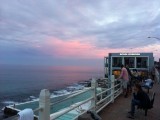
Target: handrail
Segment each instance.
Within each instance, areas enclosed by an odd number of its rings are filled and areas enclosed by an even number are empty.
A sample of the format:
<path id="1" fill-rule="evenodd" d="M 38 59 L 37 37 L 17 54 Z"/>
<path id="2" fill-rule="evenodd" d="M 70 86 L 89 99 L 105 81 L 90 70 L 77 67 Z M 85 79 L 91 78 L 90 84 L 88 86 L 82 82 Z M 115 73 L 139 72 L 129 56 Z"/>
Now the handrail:
<path id="1" fill-rule="evenodd" d="M 95 104 L 97 105 L 104 101 L 113 95 L 114 94 L 111 94 L 106 97 L 102 99 L 98 102 Z"/>
<path id="2" fill-rule="evenodd" d="M 83 94 L 83 93 L 93 89 L 94 88 L 90 88 L 85 90 L 84 90 L 80 92 L 76 93 L 65 98 L 56 102 L 51 103 L 50 106 L 52 106 L 56 104 L 60 103 L 66 100 L 81 94 Z"/>
<path id="3" fill-rule="evenodd" d="M 94 99 L 93 95 L 92 97 L 88 99 L 78 103 L 76 103 L 65 109 L 55 113 L 51 114 L 50 117 L 51 120 L 54 119 L 58 118 L 59 117 L 72 110 L 73 110 L 78 107 L 87 102 L 92 100 L 93 99 Z M 114 99 L 116 97 L 120 94 L 116 95 L 117 92 L 121 90 L 121 87 L 115 91 L 113 92 L 115 93 L 111 93 L 104 98 L 100 99 L 100 101 L 96 102 L 96 106 L 105 101 L 112 96 L 113 96 Z M 79 95 L 83 93 L 89 91 L 87 90 L 91 90 L 95 88 L 91 88 L 84 91 L 79 92 L 81 93 L 77 93 L 62 100 L 55 103 L 50 104 L 53 105 L 64 101 L 68 99 L 77 96 L 75 95 Z M 121 83 L 119 83 L 115 85 L 114 86 L 107 89 L 95 95 L 98 96 L 99 96 L 107 92 L 116 88 L 116 87 L 121 85 Z M 114 100 L 110 99 L 109 101 L 104 104 L 106 105 L 104 105 L 100 108 L 95 111 L 98 112 L 100 111 L 106 106 Z M 111 81 L 113 82 L 106 82 L 109 83 L 113 84 L 116 82 Z M 81 111 L 84 113 L 87 111 Z M 75 120 L 77 117 L 76 115 Z M 115 95 L 117 96 L 114 96 Z"/>
<path id="4" fill-rule="evenodd" d="M 39 112 L 39 120 L 49 120 L 55 119 L 73 110 L 76 110 L 76 108 L 86 103 L 90 101 L 91 102 L 91 106 L 87 107 L 87 110 L 86 108 L 81 110 L 79 114 L 78 111 L 75 115 L 73 120 L 76 120 L 78 116 L 84 113 L 88 110 L 92 110 L 98 113 L 99 112 L 110 103 L 112 102 L 113 103 L 115 98 L 119 96 L 122 91 L 121 90 L 121 81 L 120 83 L 116 83 L 114 77 L 115 76 L 111 76 L 111 80 L 103 83 L 108 84 L 109 84 L 108 88 L 102 89 L 102 91 L 100 90 L 101 91 L 97 93 L 97 85 L 98 85 L 96 80 L 94 79 L 92 79 L 91 83 L 91 87 L 86 89 L 83 89 L 82 91 L 75 93 L 72 95 L 70 95 L 63 99 L 55 102 L 50 103 L 52 102 L 49 101 L 53 98 L 50 98 L 50 94 L 48 90 L 46 89 L 42 90 L 40 94 L 39 103 L 39 107 L 38 107 L 32 111 L 35 113 L 36 112 Z M 71 104 L 70 106 L 52 114 L 50 114 L 50 111 L 52 107 L 57 104 L 62 103 L 67 100 L 69 100 L 88 91 L 91 92 L 91 96 L 90 94 L 85 100 L 75 103 L 72 102 L 72 106 Z M 99 95 L 100 97 L 100 99 L 98 101 L 97 99 Z M 12 108 L 15 109 L 17 108 Z"/>
<path id="5" fill-rule="evenodd" d="M 97 96 L 99 96 L 104 93 L 120 85 L 122 83 L 119 83 L 113 87 L 111 87 L 105 90 L 100 93 L 97 94 Z"/>
<path id="6" fill-rule="evenodd" d="M 108 102 L 103 106 L 99 109 L 98 108 L 97 113 L 99 112 L 104 108 L 110 103 L 113 101 L 111 100 Z"/>
<path id="7" fill-rule="evenodd" d="M 103 99 L 100 100 L 102 101 L 97 102 L 97 105 L 104 101 L 105 100 L 110 97 L 115 93 L 121 89 L 121 88 L 117 90 L 112 94 L 108 95 L 106 95 L 108 96 Z M 103 93 L 107 92 L 112 89 L 115 88 L 115 87 L 120 85 L 122 83 L 120 83 L 118 84 L 113 87 L 102 92 L 96 95 L 99 96 L 103 94 Z"/>
<path id="8" fill-rule="evenodd" d="M 51 120 L 55 119 L 59 117 L 72 110 L 76 108 L 85 103 L 86 103 L 92 99 L 94 98 L 92 97 L 90 97 L 90 98 L 82 102 L 80 102 L 70 106 L 70 107 L 60 111 L 56 113 L 51 114 L 50 117 Z"/>
<path id="9" fill-rule="evenodd" d="M 122 89 L 120 88 L 117 90 L 113 92 L 115 93 L 109 93 L 111 94 L 97 102 L 96 105 L 98 105 L 103 102 L 110 97 L 116 93 L 120 90 Z M 106 105 L 104 105 L 100 108 L 97 110 L 97 114 L 99 112 L 104 108 L 110 103 L 112 102 L 112 99 L 111 99 L 106 103 L 104 104 Z M 121 91 L 117 96 L 113 97 L 115 98 L 119 96 L 120 93 L 121 95 Z M 120 85 L 122 83 L 117 84 Z"/>
<path id="10" fill-rule="evenodd" d="M 40 111 L 44 109 L 41 107 L 39 108 L 35 108 L 37 109 L 33 110 L 34 113 Z"/>
<path id="11" fill-rule="evenodd" d="M 72 119 L 74 120 L 77 120 L 80 115 L 82 115 L 88 111 L 85 111 L 81 112 L 78 116 L 74 116 L 76 117 Z"/>
<path id="12" fill-rule="evenodd" d="M 113 87 L 108 89 L 107 89 L 97 94 L 97 96 L 99 96 L 104 93 L 112 89 L 113 89 Z"/>

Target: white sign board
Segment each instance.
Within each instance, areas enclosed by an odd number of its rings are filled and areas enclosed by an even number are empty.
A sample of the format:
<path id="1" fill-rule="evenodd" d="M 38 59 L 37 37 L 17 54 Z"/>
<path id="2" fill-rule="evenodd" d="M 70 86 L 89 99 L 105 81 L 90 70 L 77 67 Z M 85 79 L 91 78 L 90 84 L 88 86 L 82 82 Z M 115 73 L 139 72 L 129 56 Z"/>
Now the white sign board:
<path id="1" fill-rule="evenodd" d="M 120 55 L 127 55 L 125 56 L 130 55 L 132 56 L 133 55 L 140 55 L 140 53 L 120 53 Z"/>

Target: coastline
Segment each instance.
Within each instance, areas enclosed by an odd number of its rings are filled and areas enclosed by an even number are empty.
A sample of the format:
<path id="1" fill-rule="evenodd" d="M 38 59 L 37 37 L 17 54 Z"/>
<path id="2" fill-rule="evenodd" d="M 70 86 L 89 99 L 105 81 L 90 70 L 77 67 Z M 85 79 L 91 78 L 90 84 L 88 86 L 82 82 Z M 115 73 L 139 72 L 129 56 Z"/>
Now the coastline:
<path id="1" fill-rule="evenodd" d="M 3 107 L 12 105 L 16 104 L 20 104 L 26 102 L 37 100 L 39 97 L 40 90 L 38 91 L 37 89 L 36 92 L 32 93 L 33 94 L 27 93 L 29 94 L 25 93 L 27 94 L 21 94 L 13 96 L 4 97 L 3 99 L 1 96 L 0 103 L 0 109 L 4 108 Z M 90 79 L 88 80 L 83 81 L 75 83 L 74 83 L 71 85 L 67 86 L 62 89 L 61 88 L 58 90 L 50 90 L 51 94 L 51 98 L 55 97 L 59 97 L 62 96 L 67 95 L 78 92 L 80 90 L 84 89 L 84 87 L 90 86 Z"/>

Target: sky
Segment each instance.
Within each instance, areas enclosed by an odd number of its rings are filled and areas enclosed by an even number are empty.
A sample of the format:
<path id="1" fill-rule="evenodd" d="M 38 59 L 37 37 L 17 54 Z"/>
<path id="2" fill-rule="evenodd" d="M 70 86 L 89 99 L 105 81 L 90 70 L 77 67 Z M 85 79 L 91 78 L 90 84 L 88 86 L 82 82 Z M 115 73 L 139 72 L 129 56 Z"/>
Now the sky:
<path id="1" fill-rule="evenodd" d="M 69 66 L 89 66 L 96 67 L 103 66 L 104 57 L 113 52 L 153 52 L 156 61 L 160 58 L 160 40 L 153 37 L 160 38 L 160 4 L 159 0 L 142 0 L 138 1 L 130 0 L 0 0 L 0 64 L 10 64 L 33 65 Z M 152 37 L 154 38 L 147 38 Z"/>

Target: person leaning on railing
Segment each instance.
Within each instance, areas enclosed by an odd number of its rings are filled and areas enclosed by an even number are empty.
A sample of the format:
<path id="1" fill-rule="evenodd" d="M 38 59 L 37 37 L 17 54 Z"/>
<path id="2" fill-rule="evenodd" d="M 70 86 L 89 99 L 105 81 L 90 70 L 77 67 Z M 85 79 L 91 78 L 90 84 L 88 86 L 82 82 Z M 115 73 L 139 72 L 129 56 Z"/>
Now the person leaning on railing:
<path id="1" fill-rule="evenodd" d="M 125 99 L 128 95 L 128 91 L 127 87 L 129 82 L 129 78 L 127 70 L 124 66 L 122 63 L 121 68 L 121 73 L 119 77 L 116 79 L 119 80 L 121 79 L 122 81 L 123 92 Z"/>

